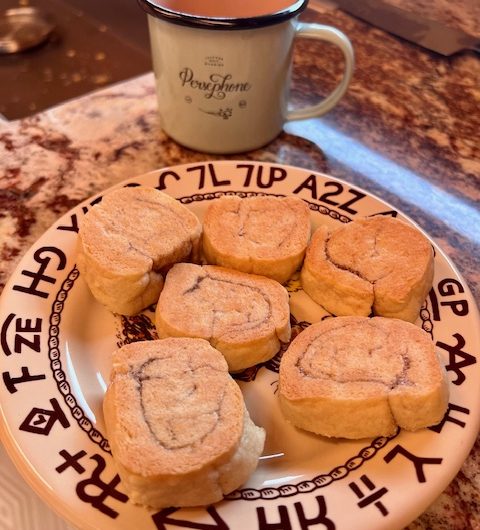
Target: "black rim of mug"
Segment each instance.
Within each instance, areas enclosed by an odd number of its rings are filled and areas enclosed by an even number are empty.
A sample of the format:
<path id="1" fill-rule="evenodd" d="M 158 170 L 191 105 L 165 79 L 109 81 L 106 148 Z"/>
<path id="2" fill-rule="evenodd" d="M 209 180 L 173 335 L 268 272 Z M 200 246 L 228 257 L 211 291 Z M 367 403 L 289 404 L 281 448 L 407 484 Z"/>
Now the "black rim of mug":
<path id="1" fill-rule="evenodd" d="M 201 28 L 224 30 L 227 29 L 247 29 L 278 24 L 294 17 L 302 12 L 308 4 L 308 0 L 298 0 L 284 9 L 277 12 L 253 17 L 241 18 L 220 18 L 194 15 L 175 11 L 164 7 L 160 5 L 154 0 L 137 0 L 138 3 L 146 13 L 156 18 L 162 19 L 169 22 L 185 26 Z"/>

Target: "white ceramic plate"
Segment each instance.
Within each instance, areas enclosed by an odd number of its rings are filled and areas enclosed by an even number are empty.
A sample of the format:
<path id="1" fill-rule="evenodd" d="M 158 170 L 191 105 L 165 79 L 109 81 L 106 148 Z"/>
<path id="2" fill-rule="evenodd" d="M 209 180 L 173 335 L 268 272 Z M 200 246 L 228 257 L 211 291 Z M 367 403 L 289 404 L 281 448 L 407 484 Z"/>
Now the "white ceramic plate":
<path id="1" fill-rule="evenodd" d="M 432 335 L 447 368 L 451 391 L 450 406 L 444 422 L 438 428 L 409 433 L 401 431 L 396 437 L 357 441 L 330 440 L 297 430 L 284 421 L 277 405 L 278 356 L 264 365 L 246 371 L 238 378 L 254 421 L 268 431 L 265 450 L 256 472 L 244 487 L 216 505 L 205 508 L 153 511 L 130 504 L 116 473 L 106 440 L 101 405 L 110 367 L 110 354 L 116 347 L 131 340 L 156 336 L 149 311 L 128 320 L 110 313 L 94 301 L 75 266 L 78 223 L 93 200 L 77 206 L 51 227 L 27 253 L 3 292 L 0 305 L 1 372 L 0 391 L 1 414 L 0 431 L 6 449 L 31 486 L 60 514 L 79 528 L 109 530 L 182 528 L 251 530 L 273 528 L 400 529 L 426 509 L 454 477 L 470 451 L 479 428 L 480 391 L 477 350 L 480 343 L 478 309 L 464 281 L 443 253 L 436 246 L 434 286 L 417 322 Z M 265 163 L 224 161 L 165 168 L 120 184 L 141 184 L 161 188 L 192 209 L 201 219 L 208 202 L 225 193 L 249 196 L 261 193 L 298 196 L 309 203 L 314 227 L 324 222 L 335 227 L 358 216 L 399 215 L 391 206 L 340 180 L 307 170 Z M 304 294 L 297 279 L 289 282 L 294 333 L 327 314 Z"/>

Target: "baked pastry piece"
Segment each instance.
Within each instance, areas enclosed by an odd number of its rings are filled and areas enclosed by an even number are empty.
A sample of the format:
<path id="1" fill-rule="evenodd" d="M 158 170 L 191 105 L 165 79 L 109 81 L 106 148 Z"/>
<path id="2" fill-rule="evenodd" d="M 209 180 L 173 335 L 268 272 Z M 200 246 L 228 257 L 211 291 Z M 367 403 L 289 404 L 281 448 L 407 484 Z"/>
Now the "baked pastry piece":
<path id="1" fill-rule="evenodd" d="M 201 266 L 193 264 L 181 263 L 172 267 L 168 274 L 156 308 L 155 323 L 159 337 L 178 336 L 200 337 L 207 340 L 225 356 L 230 371 L 237 371 L 272 358 L 279 350 L 282 342 L 289 342 L 291 333 L 288 294 L 285 288 L 275 281 L 262 276 L 252 275 L 221 267 L 209 265 Z"/>
<path id="2" fill-rule="evenodd" d="M 396 319 L 357 317 L 335 317 L 312 325 L 297 336 L 282 357 L 279 375 L 279 395 L 281 409 L 288 420 L 300 428 L 329 437 L 358 438 L 393 435 L 399 427 L 412 431 L 439 423 L 447 410 L 448 400 L 448 385 L 444 368 L 436 354 L 433 341 L 427 333 L 411 323 Z"/>
<path id="3" fill-rule="evenodd" d="M 372 312 L 376 315 L 401 319 L 412 322 L 417 319 L 421 307 L 432 285 L 434 272 L 433 249 L 427 238 L 416 229 L 395 218 L 379 216 L 353 221 L 331 232 L 324 226 L 320 226 L 313 235 L 304 262 L 301 273 L 301 282 L 304 290 L 312 299 L 334 315 L 341 316 L 355 315 L 369 316 Z"/>
<path id="4" fill-rule="evenodd" d="M 171 506 L 192 506 L 214 503 L 244 483 L 255 469 L 263 449 L 265 436 L 264 430 L 254 425 L 246 409 L 240 389 L 228 373 L 226 363 L 222 355 L 203 339 L 171 338 L 162 340 L 135 342 L 122 347 L 114 355 L 110 382 L 104 398 L 104 415 L 110 447 L 124 487 L 133 502 L 158 509 Z"/>
<path id="5" fill-rule="evenodd" d="M 113 312 L 128 315 L 135 314 L 156 301 L 163 285 L 164 273 L 172 264 L 189 259 L 198 259 L 201 231 L 201 224 L 195 215 L 175 199 L 153 188 L 140 186 L 117 189 L 104 196 L 101 202 L 92 207 L 85 216 L 80 226 L 77 264 L 80 271 L 95 298 Z"/>
<path id="6" fill-rule="evenodd" d="M 236 196 L 224 196 L 212 202 L 206 212 L 203 224 L 203 250 L 208 263 L 231 268 L 248 273 L 263 275 L 282 283 L 286 282 L 302 263 L 311 232 L 309 209 L 306 203 L 297 197 L 258 196 L 247 198 L 240 198 Z"/>

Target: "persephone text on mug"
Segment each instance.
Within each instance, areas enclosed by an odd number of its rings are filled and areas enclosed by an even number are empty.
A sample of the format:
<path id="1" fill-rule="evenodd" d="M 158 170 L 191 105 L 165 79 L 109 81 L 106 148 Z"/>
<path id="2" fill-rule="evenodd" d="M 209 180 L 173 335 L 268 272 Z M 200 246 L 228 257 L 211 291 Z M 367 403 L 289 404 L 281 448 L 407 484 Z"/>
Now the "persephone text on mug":
<path id="1" fill-rule="evenodd" d="M 205 98 L 209 99 L 212 98 L 222 100 L 230 93 L 240 93 L 247 92 L 251 89 L 251 85 L 248 81 L 242 82 L 233 82 L 233 75 L 230 73 L 223 74 L 219 73 L 211 73 L 207 79 L 201 79 L 195 76 L 193 69 L 189 67 L 185 67 L 178 73 L 182 84 L 182 88 L 186 86 L 203 93 Z"/>

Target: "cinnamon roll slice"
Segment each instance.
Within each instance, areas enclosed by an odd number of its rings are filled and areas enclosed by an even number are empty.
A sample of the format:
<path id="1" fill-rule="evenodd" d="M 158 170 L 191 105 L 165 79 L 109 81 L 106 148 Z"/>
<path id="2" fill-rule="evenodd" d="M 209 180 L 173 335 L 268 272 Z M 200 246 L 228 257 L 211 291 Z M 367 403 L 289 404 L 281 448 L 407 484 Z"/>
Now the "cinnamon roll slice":
<path id="1" fill-rule="evenodd" d="M 112 311 L 120 314 L 133 315 L 157 301 L 164 279 L 165 271 L 176 262 L 198 258 L 201 233 L 201 223 L 195 215 L 178 201 L 168 195 L 153 188 L 139 186 L 121 188 L 106 194 L 101 202 L 91 207 L 81 222 L 79 233 L 78 256 L 78 267 L 94 297 Z"/>
<path id="2" fill-rule="evenodd" d="M 413 324 L 401 320 L 381 317 L 336 317 L 311 325 L 294 339 L 280 361 L 279 388 L 280 406 L 286 418 L 297 427 L 325 436 L 355 439 L 367 437 L 394 435 L 398 427 L 412 431 L 440 423 L 447 409 L 449 390 L 444 367 L 436 354 L 433 341 L 427 333 Z"/>
<path id="3" fill-rule="evenodd" d="M 182 263 L 174 265 L 167 275 L 165 283 L 157 305 L 155 319 L 156 328 L 160 337 L 177 336 L 199 337 L 207 340 L 225 356 L 230 371 L 238 371 L 271 358 L 279 351 L 282 342 L 288 342 L 291 334 L 288 292 L 276 281 L 261 276 L 248 274 L 225 268 L 209 265 L 201 266 L 193 264 Z"/>
<path id="4" fill-rule="evenodd" d="M 208 263 L 235 269 L 244 272 L 266 276 L 283 284 L 287 281 L 302 263 L 311 232 L 309 209 L 307 203 L 296 197 L 259 196 L 244 198 L 233 196 L 224 196 L 212 202 L 206 212 L 203 224 L 203 250 Z"/>
<path id="5" fill-rule="evenodd" d="M 135 342 L 120 348 L 114 355 L 110 382 L 104 398 L 104 417 L 113 457 L 126 492 L 134 503 L 156 508 L 204 505 L 216 502 L 243 484 L 254 471 L 264 446 L 265 432 L 251 421 L 239 387 L 229 374 L 224 357 L 205 340 L 186 338 L 170 338 L 161 340 Z"/>
<path id="6" fill-rule="evenodd" d="M 358 315 L 368 317 L 372 312 L 376 315 L 401 319 L 412 322 L 418 318 L 420 309 L 432 285 L 434 269 L 433 252 L 432 245 L 420 231 L 395 218 L 380 216 L 353 221 L 333 231 L 329 231 L 325 226 L 319 227 L 314 233 L 306 255 L 301 273 L 301 282 L 304 290 L 312 299 L 334 315 L 341 316 Z"/>

